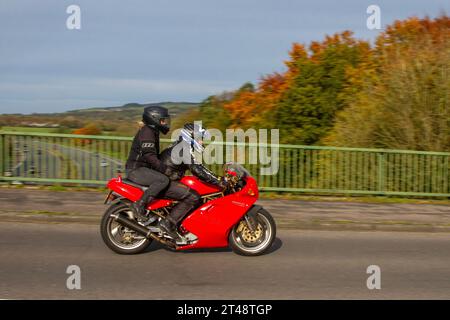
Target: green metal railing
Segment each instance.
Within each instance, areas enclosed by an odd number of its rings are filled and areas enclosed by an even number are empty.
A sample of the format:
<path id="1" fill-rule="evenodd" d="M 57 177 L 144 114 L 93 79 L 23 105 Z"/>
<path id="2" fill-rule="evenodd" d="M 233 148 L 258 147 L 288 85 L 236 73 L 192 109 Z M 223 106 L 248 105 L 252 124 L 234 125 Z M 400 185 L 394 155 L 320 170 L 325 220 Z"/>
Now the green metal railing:
<path id="1" fill-rule="evenodd" d="M 279 149 L 279 171 L 273 175 L 260 175 L 261 165 L 256 164 L 244 165 L 256 178 L 262 190 L 271 191 L 382 195 L 396 195 L 429 197 L 450 197 L 450 153 L 442 152 L 427 152 L 395 150 L 347 148 L 290 145 L 277 145 Z M 5 132 L 0 131 L 0 181 L 16 181 L 55 184 L 66 184 L 104 185 L 107 180 L 116 175 L 119 170 L 123 171 L 131 144 L 132 138 L 122 137 L 35 133 Z M 213 171 L 220 172 L 222 165 L 216 164 L 209 166 Z M 161 147 L 166 147 L 171 140 L 162 140 Z M 248 149 L 251 144 L 244 144 L 248 154 Z M 223 153 L 228 149 L 224 147 Z"/>

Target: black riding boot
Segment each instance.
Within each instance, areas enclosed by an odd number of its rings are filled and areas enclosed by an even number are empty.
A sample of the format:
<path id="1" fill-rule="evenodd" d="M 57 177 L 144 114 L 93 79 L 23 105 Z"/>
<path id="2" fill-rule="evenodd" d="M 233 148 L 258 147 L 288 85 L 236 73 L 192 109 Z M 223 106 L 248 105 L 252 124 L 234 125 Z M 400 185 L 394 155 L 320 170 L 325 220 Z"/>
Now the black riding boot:
<path id="1" fill-rule="evenodd" d="M 162 219 L 160 222 L 160 228 L 175 240 L 177 240 L 181 237 L 180 236 L 177 231 L 177 227 L 175 222 L 170 219 L 170 217 L 166 217 L 166 219 Z"/>
<path id="2" fill-rule="evenodd" d="M 146 208 L 147 204 L 154 200 L 154 197 L 148 197 L 142 196 L 141 199 L 140 199 L 132 204 L 132 208 L 138 220 L 145 221 L 149 218 L 146 217 Z"/>

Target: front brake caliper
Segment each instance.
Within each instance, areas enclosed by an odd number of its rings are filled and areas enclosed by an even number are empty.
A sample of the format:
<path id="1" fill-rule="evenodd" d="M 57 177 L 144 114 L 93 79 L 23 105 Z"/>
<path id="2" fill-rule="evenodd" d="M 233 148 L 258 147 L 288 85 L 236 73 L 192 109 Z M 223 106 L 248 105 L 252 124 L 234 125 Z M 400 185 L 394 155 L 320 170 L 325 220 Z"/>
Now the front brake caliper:
<path id="1" fill-rule="evenodd" d="M 241 233 L 245 226 L 245 224 L 243 220 L 241 221 L 240 222 L 236 230 L 237 233 Z"/>

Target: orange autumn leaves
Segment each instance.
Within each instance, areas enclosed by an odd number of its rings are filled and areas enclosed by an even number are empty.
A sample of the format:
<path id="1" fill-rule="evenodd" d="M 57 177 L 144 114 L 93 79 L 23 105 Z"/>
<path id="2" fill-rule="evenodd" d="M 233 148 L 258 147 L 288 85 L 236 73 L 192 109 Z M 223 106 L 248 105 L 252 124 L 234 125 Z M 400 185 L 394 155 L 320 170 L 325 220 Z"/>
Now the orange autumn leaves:
<path id="1" fill-rule="evenodd" d="M 434 19 L 428 18 L 420 19 L 416 17 L 396 22 L 389 26 L 377 38 L 366 65 L 360 67 L 359 76 L 355 75 L 352 79 L 358 79 L 357 85 L 352 86 L 360 88 L 353 99 L 344 110 L 337 114 L 333 128 L 323 142 L 330 145 L 437 151 L 450 151 L 450 89 L 450 17 L 441 16 Z"/>
<path id="2" fill-rule="evenodd" d="M 255 89 L 253 86 L 248 87 L 244 87 L 236 91 L 232 99 L 224 103 L 223 107 L 228 113 L 232 127 L 241 127 L 246 128 L 254 126 L 261 127 L 261 126 L 272 127 L 272 120 L 278 109 L 282 104 L 287 92 L 296 86 L 296 81 L 301 74 L 303 67 L 307 64 L 320 65 L 326 60 L 329 52 L 328 48 L 336 48 L 340 51 L 339 47 L 360 47 L 362 51 L 367 51 L 369 47 L 367 43 L 353 39 L 351 32 L 347 31 L 331 36 L 327 36 L 323 42 L 312 42 L 307 49 L 304 45 L 298 43 L 294 43 L 289 54 L 289 58 L 285 63 L 287 70 L 282 73 L 275 73 L 262 77 Z"/>
<path id="3" fill-rule="evenodd" d="M 89 124 L 88 124 L 84 127 L 77 129 L 72 132 L 72 134 L 81 135 L 100 135 L 101 133 L 100 127 L 99 129 L 96 124 L 92 123 L 91 123 Z"/>
<path id="4" fill-rule="evenodd" d="M 321 41 L 313 41 L 307 46 L 297 43 L 292 45 L 284 72 L 278 72 L 262 77 L 255 87 L 249 83 L 237 90 L 208 98 L 200 108 L 200 114 L 206 125 L 220 123 L 223 127 L 258 128 L 279 128 L 282 143 L 306 144 L 322 144 L 373 147 L 419 148 L 424 149 L 450 148 L 450 136 L 448 132 L 450 117 L 449 111 L 450 82 L 448 82 L 450 53 L 450 17 L 443 15 L 434 19 L 414 17 L 394 22 L 378 35 L 373 45 L 366 41 L 356 39 L 349 30 L 328 36 Z M 421 132 L 409 132 L 414 126 L 427 133 L 427 140 L 442 141 L 439 143 L 419 143 Z M 406 133 L 412 137 L 403 137 Z M 382 115 L 389 115 L 388 119 Z"/>
<path id="5" fill-rule="evenodd" d="M 236 94 L 233 100 L 224 104 L 224 108 L 228 111 L 232 125 L 230 126 L 235 128 L 240 127 L 246 128 L 261 122 L 265 114 L 275 108 L 282 94 L 286 89 L 288 85 L 287 80 L 283 75 L 275 73 L 275 74 L 264 77 L 259 84 L 257 90 L 242 90 Z"/>

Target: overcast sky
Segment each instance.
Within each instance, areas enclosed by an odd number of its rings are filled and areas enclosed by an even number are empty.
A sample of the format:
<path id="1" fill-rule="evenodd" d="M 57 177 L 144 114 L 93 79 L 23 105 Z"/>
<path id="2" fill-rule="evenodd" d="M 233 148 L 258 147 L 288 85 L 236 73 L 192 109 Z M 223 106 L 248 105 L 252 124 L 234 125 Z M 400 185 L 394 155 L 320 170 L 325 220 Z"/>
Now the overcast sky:
<path id="1" fill-rule="evenodd" d="M 247 81 L 256 82 L 264 74 L 284 70 L 283 63 L 293 42 L 308 43 L 312 40 L 321 40 L 325 35 L 349 29 L 359 38 L 373 39 L 380 30 L 368 30 L 366 26 L 367 7 L 372 4 L 380 5 L 382 26 L 413 15 L 434 17 L 443 12 L 450 13 L 450 0 L 403 0 L 399 1 L 331 0 L 302 1 L 298 0 L 140 0 L 119 1 L 49 0 L 1 0 L 0 9 L 0 113 L 59 112 L 78 108 L 119 105 L 130 102 L 187 101 L 196 102 L 224 90 L 232 90 Z M 76 3 L 81 9 L 81 30 L 68 30 L 66 26 L 66 7 Z"/>

